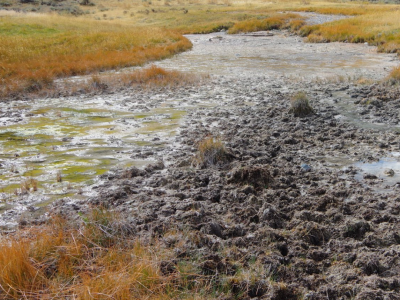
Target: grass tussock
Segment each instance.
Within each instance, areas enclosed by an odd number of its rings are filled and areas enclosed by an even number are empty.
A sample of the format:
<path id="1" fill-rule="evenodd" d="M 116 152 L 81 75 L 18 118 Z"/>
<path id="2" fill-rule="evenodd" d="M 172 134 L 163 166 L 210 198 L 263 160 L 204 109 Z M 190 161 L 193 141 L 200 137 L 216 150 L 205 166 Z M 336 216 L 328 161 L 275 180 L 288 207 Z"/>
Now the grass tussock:
<path id="1" fill-rule="evenodd" d="M 98 24 L 92 21 L 57 16 L 38 16 L 25 18 L 19 16 L 15 17 L 3 17 L 0 26 L 0 58 L 0 95 L 4 97 L 21 92 L 34 92 L 51 86 L 55 78 L 83 74 L 87 74 L 91 72 L 141 65 L 147 62 L 165 58 L 190 48 L 191 44 L 188 40 L 179 34 L 164 29 L 152 28 L 141 29 L 130 26 L 121 26 L 117 24 L 107 23 Z"/>
<path id="2" fill-rule="evenodd" d="M 400 83 L 400 66 L 398 67 L 393 69 L 389 75 L 387 79 L 387 81 L 393 84 L 397 84 Z"/>
<path id="3" fill-rule="evenodd" d="M 228 163 L 232 160 L 233 156 L 227 150 L 224 144 L 220 139 L 211 136 L 201 140 L 198 144 L 198 150 L 196 155 L 193 160 L 194 165 L 202 168 L 221 165 Z"/>
<path id="4" fill-rule="evenodd" d="M 291 100 L 291 107 L 289 111 L 289 113 L 295 114 L 294 115 L 294 116 L 299 117 L 303 117 L 312 114 L 314 114 L 314 109 L 310 106 L 309 101 L 305 93 L 303 92 L 299 92 L 293 96 Z"/>

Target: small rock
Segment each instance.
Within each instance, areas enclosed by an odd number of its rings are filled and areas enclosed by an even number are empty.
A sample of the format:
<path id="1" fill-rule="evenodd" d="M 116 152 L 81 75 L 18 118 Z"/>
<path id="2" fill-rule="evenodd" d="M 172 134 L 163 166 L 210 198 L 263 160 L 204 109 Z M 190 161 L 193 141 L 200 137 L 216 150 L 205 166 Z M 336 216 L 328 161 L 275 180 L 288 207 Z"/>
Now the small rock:
<path id="1" fill-rule="evenodd" d="M 376 175 L 370 174 L 366 174 L 362 177 L 365 179 L 377 179 L 378 177 Z"/>
<path id="2" fill-rule="evenodd" d="M 388 168 L 384 170 L 384 174 L 387 176 L 391 177 L 394 176 L 395 173 L 393 169 Z"/>

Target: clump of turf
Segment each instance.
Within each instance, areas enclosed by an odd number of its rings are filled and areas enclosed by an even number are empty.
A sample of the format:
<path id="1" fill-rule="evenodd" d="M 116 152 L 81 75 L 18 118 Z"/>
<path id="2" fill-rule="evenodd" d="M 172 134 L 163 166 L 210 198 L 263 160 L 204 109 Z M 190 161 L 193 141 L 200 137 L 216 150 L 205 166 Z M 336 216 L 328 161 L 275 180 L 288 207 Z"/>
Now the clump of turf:
<path id="1" fill-rule="evenodd" d="M 291 102 L 291 107 L 289 111 L 289 113 L 293 113 L 295 117 L 303 117 L 315 113 L 314 109 L 310 106 L 309 101 L 305 93 L 303 92 L 298 92 L 292 97 Z"/>
<path id="2" fill-rule="evenodd" d="M 198 147 L 198 151 L 196 155 L 193 160 L 193 164 L 198 167 L 203 168 L 214 166 L 221 166 L 226 164 L 232 161 L 233 155 L 228 152 L 223 143 L 220 139 L 212 137 L 208 137 L 199 142 Z"/>
<path id="3" fill-rule="evenodd" d="M 245 184 L 250 185 L 257 189 L 267 188 L 271 186 L 273 182 L 273 178 L 270 173 L 268 166 L 264 165 L 251 165 L 247 166 L 240 166 L 235 168 L 230 172 L 230 176 L 227 181 L 228 183 L 241 184 Z"/>

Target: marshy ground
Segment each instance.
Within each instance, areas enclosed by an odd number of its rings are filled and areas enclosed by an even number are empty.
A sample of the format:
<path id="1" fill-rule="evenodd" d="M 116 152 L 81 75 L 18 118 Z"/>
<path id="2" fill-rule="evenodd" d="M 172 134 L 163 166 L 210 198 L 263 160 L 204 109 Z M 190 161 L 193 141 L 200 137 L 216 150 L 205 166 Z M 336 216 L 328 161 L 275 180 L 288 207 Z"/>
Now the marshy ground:
<path id="1" fill-rule="evenodd" d="M 8 298 L 47 296 L 65 298 L 72 295 L 84 299 L 97 299 L 107 295 L 116 299 L 139 298 L 168 299 L 399 299 L 400 206 L 398 194 L 400 177 L 399 158 L 399 120 L 400 90 L 385 79 L 398 62 L 396 54 L 377 54 L 376 48 L 365 44 L 335 43 L 309 44 L 289 30 L 272 30 L 263 36 L 229 35 L 222 32 L 185 36 L 193 43 L 193 49 L 156 64 L 166 69 L 203 74 L 184 85 L 164 86 L 110 87 L 109 74 L 100 74 L 100 78 L 78 77 L 71 80 L 95 83 L 101 87 L 88 93 L 83 90 L 53 98 L 2 103 L 2 122 L 3 180 L 22 193 L 5 192 L 1 220 L 5 230 L 20 227 L 18 233 L 5 235 L 0 262 L 5 266 L 0 273 L 1 297 Z M 312 108 L 304 117 L 294 116 L 291 104 L 301 93 Z M 38 191 L 30 184 L 28 193 L 24 193 L 18 179 L 38 178 Z M 45 194 L 61 190 L 61 198 L 54 202 Z M 329 16 L 314 15 L 313 23 L 331 21 Z M 23 258 L 12 254 L 13 249 L 27 254 Z M 58 170 L 64 180 L 58 183 Z M 13 269 L 11 265 L 24 266 Z"/>

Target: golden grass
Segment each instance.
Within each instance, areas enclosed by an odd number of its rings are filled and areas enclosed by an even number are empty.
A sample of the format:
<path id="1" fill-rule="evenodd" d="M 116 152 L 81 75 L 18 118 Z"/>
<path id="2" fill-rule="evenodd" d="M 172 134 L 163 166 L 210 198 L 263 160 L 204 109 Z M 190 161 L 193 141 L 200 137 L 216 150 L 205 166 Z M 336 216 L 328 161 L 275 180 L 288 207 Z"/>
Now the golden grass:
<path id="1" fill-rule="evenodd" d="M 76 92 L 95 93 L 106 91 L 113 91 L 131 87 L 140 86 L 140 88 L 174 88 L 189 85 L 197 84 L 207 77 L 205 76 L 195 75 L 195 74 L 163 69 L 154 65 L 148 67 L 127 72 L 127 71 L 117 74 L 93 74 L 88 80 L 75 82 L 66 81 L 58 84 L 57 87 L 50 90 L 43 90 L 43 93 L 38 94 L 56 95 L 59 93 L 66 95 L 75 95 Z"/>
<path id="2" fill-rule="evenodd" d="M 137 85 L 148 86 L 150 87 L 155 86 L 178 86 L 188 84 L 192 84 L 198 80 L 198 76 L 192 74 L 171 70 L 166 70 L 162 68 L 152 65 L 150 67 L 138 70 L 131 73 L 122 75 L 120 77 L 125 86 Z"/>
<path id="3" fill-rule="evenodd" d="M 379 14 L 370 14 L 342 20 L 326 24 L 311 26 L 301 29 L 304 34 L 308 36 L 308 41 L 313 42 L 322 42 L 343 41 L 355 43 L 362 43 L 367 42 L 370 44 L 378 46 L 378 50 L 382 52 L 398 52 L 400 49 L 400 33 L 397 28 L 400 28 L 400 11 L 396 11 L 394 12 L 386 13 L 384 18 Z"/>
<path id="4" fill-rule="evenodd" d="M 126 224 L 121 224 L 116 216 L 102 209 L 96 209 L 87 217 L 82 217 L 84 224 L 80 226 L 71 224 L 60 218 L 55 218 L 52 224 L 20 232 L 17 236 L 2 237 L 0 248 L 0 299 L 64 299 L 68 298 L 81 299 L 174 299 L 182 292 L 178 288 L 185 288 L 186 274 L 163 275 L 160 270 L 160 260 L 167 257 L 161 248 L 157 250 L 157 243 L 147 246 L 131 238 Z"/>
<path id="5" fill-rule="evenodd" d="M 197 166 L 203 168 L 212 166 L 223 165 L 230 162 L 233 157 L 228 153 L 226 148 L 223 142 L 219 138 L 215 138 L 211 136 L 205 138 L 198 143 L 198 150 L 196 155 L 193 159 L 193 163 Z"/>
<path id="6" fill-rule="evenodd" d="M 187 39 L 178 34 L 171 31 L 155 28 L 138 29 L 131 26 L 121 26 L 117 24 L 103 23 L 57 16 L 38 16 L 24 18 L 20 16 L 14 17 L 2 17 L 0 25 L 0 58 L 0 91 L 4 96 L 21 91 L 34 91 L 50 85 L 55 78 L 81 74 L 87 74 L 94 71 L 114 69 L 131 66 L 141 65 L 147 62 L 165 58 L 190 48 L 191 44 Z"/>
<path id="7" fill-rule="evenodd" d="M 391 82 L 394 83 L 400 83 L 400 66 L 398 67 L 393 69 L 389 75 L 387 79 Z"/>
<path id="8" fill-rule="evenodd" d="M 255 18 L 239 22 L 232 26 L 228 31 L 228 33 L 232 34 L 250 32 L 269 30 L 278 29 L 291 28 L 296 29 L 300 28 L 303 23 L 302 18 L 298 15 L 289 13 L 291 14 L 274 14 L 265 18 Z"/>

